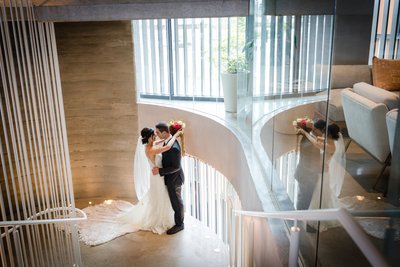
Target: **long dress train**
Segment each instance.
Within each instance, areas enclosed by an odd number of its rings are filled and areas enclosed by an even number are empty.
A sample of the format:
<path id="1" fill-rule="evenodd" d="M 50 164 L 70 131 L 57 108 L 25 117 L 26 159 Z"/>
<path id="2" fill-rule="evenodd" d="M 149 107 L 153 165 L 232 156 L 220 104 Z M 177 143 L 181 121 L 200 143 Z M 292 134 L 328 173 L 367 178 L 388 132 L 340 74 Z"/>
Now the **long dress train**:
<path id="1" fill-rule="evenodd" d="M 150 174 L 150 188 L 136 206 L 126 201 L 105 201 L 104 203 L 83 209 L 88 216 L 88 220 L 77 223 L 80 240 L 88 245 L 99 245 L 124 234 L 141 230 L 152 231 L 153 233 L 162 234 L 174 225 L 174 215 L 166 187 L 164 182 L 164 178 L 159 175 Z M 155 155 L 156 163 L 149 161 L 150 166 L 161 166 L 161 155 Z"/>

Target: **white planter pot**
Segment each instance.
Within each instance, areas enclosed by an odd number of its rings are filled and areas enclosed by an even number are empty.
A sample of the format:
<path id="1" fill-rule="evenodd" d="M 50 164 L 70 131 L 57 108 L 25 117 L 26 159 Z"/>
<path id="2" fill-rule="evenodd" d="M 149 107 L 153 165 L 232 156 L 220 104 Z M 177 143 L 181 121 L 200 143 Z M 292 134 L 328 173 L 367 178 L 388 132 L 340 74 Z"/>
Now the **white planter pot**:
<path id="1" fill-rule="evenodd" d="M 237 111 L 237 74 L 225 73 L 221 73 L 221 79 L 223 90 L 224 97 L 225 111 L 227 112 L 236 113 Z"/>

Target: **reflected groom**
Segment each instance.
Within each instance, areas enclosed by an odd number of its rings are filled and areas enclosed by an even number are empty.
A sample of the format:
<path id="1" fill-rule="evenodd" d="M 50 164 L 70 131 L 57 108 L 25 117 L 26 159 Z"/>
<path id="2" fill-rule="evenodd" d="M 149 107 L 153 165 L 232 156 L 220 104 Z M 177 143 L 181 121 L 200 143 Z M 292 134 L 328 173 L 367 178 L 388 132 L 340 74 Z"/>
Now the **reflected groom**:
<path id="1" fill-rule="evenodd" d="M 166 234 L 174 234 L 184 229 L 184 209 L 183 202 L 181 194 L 182 190 L 182 185 L 184 182 L 184 174 L 181 165 L 181 149 L 178 141 L 175 141 L 171 149 L 166 151 L 162 153 L 162 168 L 154 167 L 152 171 L 154 175 L 159 174 L 164 177 L 165 184 L 167 188 L 174 214 L 175 226 L 168 230 Z M 160 122 L 155 126 L 156 130 L 156 133 L 159 138 L 164 140 L 164 146 L 172 137 L 170 133 L 169 134 L 168 124 L 164 122 Z"/>

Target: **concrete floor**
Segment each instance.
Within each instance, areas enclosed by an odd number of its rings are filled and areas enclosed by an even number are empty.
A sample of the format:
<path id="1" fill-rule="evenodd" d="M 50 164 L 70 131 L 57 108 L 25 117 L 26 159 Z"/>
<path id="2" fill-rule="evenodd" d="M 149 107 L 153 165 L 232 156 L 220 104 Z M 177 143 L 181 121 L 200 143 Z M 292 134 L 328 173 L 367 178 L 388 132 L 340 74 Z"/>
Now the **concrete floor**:
<path id="1" fill-rule="evenodd" d="M 150 267 L 154 266 L 161 267 L 173 266 L 176 267 L 185 266 L 197 267 L 208 266 L 213 267 L 228 266 L 228 248 L 213 232 L 197 220 L 187 214 L 185 217 L 185 229 L 174 235 L 159 235 L 144 231 L 140 231 L 122 236 L 102 245 L 92 247 L 81 244 L 81 254 L 84 267 L 114 267 L 143 266 Z"/>

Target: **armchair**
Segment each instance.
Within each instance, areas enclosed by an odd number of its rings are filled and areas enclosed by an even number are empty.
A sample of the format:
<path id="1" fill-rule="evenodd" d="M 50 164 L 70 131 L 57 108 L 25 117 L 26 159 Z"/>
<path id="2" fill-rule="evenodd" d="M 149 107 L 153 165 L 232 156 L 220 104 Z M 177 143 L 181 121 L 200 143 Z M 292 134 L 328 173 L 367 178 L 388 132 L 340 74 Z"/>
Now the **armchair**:
<path id="1" fill-rule="evenodd" d="M 396 125 L 398 114 L 398 110 L 400 109 L 393 109 L 386 114 L 386 121 L 388 133 L 390 150 L 392 150 L 391 151 L 393 155 L 394 143 L 394 139 L 396 127 Z"/>
<path id="2" fill-rule="evenodd" d="M 359 82 L 372 83 L 371 67 L 368 65 L 332 65 L 331 70 L 331 87 L 329 103 L 329 110 L 328 119 L 333 122 L 337 124 L 342 128 L 346 128 L 342 102 L 341 97 L 341 92 L 345 89 L 351 87 L 355 84 Z M 325 114 L 326 111 L 327 101 L 323 101 L 318 103 L 317 104 L 317 109 L 320 114 Z M 328 91 L 324 91 L 316 95 L 326 95 Z"/>
<path id="3" fill-rule="evenodd" d="M 341 93 L 344 115 L 348 132 L 350 138 L 372 156 L 376 160 L 383 165 L 373 188 L 378 184 L 385 169 L 390 163 L 391 157 L 388 134 L 386 123 L 386 115 L 388 111 L 398 106 L 400 101 L 398 95 L 380 88 L 362 82 L 354 84 L 353 89 L 344 89 Z"/>

